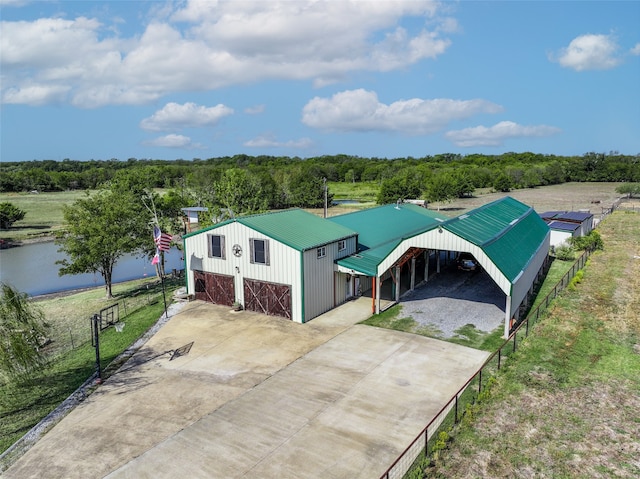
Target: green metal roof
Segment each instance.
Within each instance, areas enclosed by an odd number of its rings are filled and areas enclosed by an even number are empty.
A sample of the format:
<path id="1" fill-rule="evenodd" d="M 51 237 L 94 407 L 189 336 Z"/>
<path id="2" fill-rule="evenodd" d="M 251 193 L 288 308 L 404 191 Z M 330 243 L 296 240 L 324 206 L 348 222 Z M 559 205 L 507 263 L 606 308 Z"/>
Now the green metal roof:
<path id="1" fill-rule="evenodd" d="M 355 231 L 341 225 L 332 223 L 318 216 L 300 209 L 294 209 L 278 212 L 244 217 L 240 217 L 237 221 L 287 245 L 299 251 L 303 251 L 357 235 Z"/>
<path id="2" fill-rule="evenodd" d="M 235 221 L 255 230 L 267 236 L 283 243 L 299 251 L 303 251 L 354 236 L 356 232 L 338 224 L 331 223 L 324 219 L 300 209 L 287 210 L 248 216 L 239 217 L 234 220 L 228 220 L 213 226 L 185 236 L 187 237 L 217 228 Z"/>
<path id="3" fill-rule="evenodd" d="M 527 266 L 539 248 L 549 231 L 548 226 L 532 208 L 515 224 L 496 239 L 485 244 L 481 247 L 487 255 L 503 274 L 513 283 L 520 274 Z"/>
<path id="4" fill-rule="evenodd" d="M 549 230 L 547 225 L 532 208 L 512 198 L 507 196 L 452 219 L 443 224 L 443 228 L 480 247 L 504 275 L 512 282 L 526 266 L 538 249 Z"/>
<path id="5" fill-rule="evenodd" d="M 337 261 L 341 266 L 359 271 L 365 274 L 373 276 L 377 275 L 377 267 L 397 246 L 402 240 L 435 228 L 445 222 L 448 218 L 435 212 L 413 204 L 391 204 L 328 218 L 330 221 L 342 225 L 358 232 L 358 254 Z"/>
<path id="6" fill-rule="evenodd" d="M 510 197 L 505 197 L 498 200 L 480 207 L 467 213 L 451 219 L 442 227 L 447 230 L 476 245 L 480 246 L 495 239 L 509 229 L 512 223 L 520 218 L 532 209 L 528 206 Z"/>
<path id="7" fill-rule="evenodd" d="M 549 230 L 547 225 L 532 208 L 510 197 L 505 197 L 459 216 L 449 219 L 436 213 L 414 205 L 399 205 L 400 210 L 394 205 L 389 205 L 331 218 L 330 220 L 347 226 L 359 232 L 359 253 L 337 261 L 340 266 L 358 271 L 369 276 L 375 276 L 379 264 L 405 239 L 430 230 L 438 226 L 481 248 L 507 278 L 513 282 L 526 267 L 542 243 Z"/>

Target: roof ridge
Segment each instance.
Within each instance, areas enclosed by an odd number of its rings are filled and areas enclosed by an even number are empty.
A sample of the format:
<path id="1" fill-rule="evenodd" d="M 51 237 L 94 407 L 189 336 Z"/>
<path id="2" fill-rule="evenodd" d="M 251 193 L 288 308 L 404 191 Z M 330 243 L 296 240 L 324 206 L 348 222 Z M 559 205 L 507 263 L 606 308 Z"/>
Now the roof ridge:
<path id="1" fill-rule="evenodd" d="M 498 240 L 508 232 L 516 225 L 522 221 L 527 217 L 533 212 L 535 212 L 533 207 L 529 207 L 523 214 L 516 218 L 511 221 L 506 225 L 497 233 L 495 235 L 484 242 L 478 245 L 482 247 L 486 246 Z"/>

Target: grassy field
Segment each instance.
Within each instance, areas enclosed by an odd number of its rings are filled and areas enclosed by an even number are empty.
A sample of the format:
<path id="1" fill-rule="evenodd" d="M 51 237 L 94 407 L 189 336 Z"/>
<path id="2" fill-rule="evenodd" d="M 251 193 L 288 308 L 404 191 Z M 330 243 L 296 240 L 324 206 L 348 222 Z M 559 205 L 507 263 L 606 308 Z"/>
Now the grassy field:
<path id="1" fill-rule="evenodd" d="M 69 191 L 67 192 L 59 192 L 32 194 L 28 193 L 0 193 L 0 203 L 9 202 L 26 212 L 25 218 L 15 223 L 10 230 L 0 230 L 0 239 L 18 241 L 52 235 L 63 226 L 63 206 L 71 203 L 85 195 L 84 191 Z"/>
<path id="2" fill-rule="evenodd" d="M 428 206 L 432 209 L 440 208 L 444 213 L 457 216 L 469 210 L 483 205 L 507 195 L 532 207 L 538 212 L 565 210 L 570 211 L 586 210 L 595 215 L 601 215 L 604 208 L 610 208 L 613 202 L 621 196 L 614 190 L 621 184 L 617 183 L 566 183 L 558 185 L 553 185 L 535 188 L 513 190 L 507 193 L 499 193 L 484 189 L 477 190 L 472 198 L 464 198 L 441 204 L 435 203 Z"/>
<path id="3" fill-rule="evenodd" d="M 119 334 L 112 326 L 101 333 L 100 342 L 101 364 L 105 367 L 150 328 L 162 314 L 164 306 L 160 285 L 150 279 L 114 285 L 114 300 L 104 299 L 104 289 L 100 287 L 79 293 L 42 299 L 34 302 L 36 306 L 42 309 L 51 326 L 49 337 L 52 341 L 46 348 L 49 359 L 49 365 L 23 380 L 9 380 L 0 378 L 0 453 L 9 447 L 63 401 L 94 373 L 95 367 L 95 349 L 91 346 L 89 317 L 104 307 L 118 302 L 125 327 Z M 167 282 L 167 301 L 171 300 L 172 291 L 183 284 Z"/>
<path id="4" fill-rule="evenodd" d="M 465 425 L 451 432 L 452 439 L 427 470 L 428 477 L 454 478 L 577 478 L 640 477 L 640 323 L 640 213 L 617 212 L 605 220 L 599 228 L 606 250 L 594 253 L 585 268 L 581 283 L 563 292 L 553 303 L 548 317 L 536 325 L 532 333 L 501 372 L 489 393 L 471 419 L 464 421 Z"/>

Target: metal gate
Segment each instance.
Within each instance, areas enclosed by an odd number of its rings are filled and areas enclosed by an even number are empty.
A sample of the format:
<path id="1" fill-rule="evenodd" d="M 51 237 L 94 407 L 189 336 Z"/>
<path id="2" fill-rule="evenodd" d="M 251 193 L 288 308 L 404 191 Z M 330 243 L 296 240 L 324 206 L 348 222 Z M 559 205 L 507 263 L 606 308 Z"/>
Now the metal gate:
<path id="1" fill-rule="evenodd" d="M 195 293 L 195 298 L 201 300 L 217 304 L 232 306 L 235 300 L 234 276 L 230 276 L 203 272 L 201 271 L 194 271 Z"/>
<path id="2" fill-rule="evenodd" d="M 244 278 L 244 291 L 245 309 L 269 315 L 278 316 L 288 319 L 292 319 L 291 310 L 291 287 L 286 285 L 259 281 Z"/>

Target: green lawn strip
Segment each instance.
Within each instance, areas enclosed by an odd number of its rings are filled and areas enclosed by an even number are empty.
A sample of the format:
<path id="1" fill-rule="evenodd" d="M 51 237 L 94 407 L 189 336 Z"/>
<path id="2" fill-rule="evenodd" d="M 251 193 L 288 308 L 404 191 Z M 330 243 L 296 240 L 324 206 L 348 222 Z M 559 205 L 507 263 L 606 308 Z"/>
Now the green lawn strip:
<path id="1" fill-rule="evenodd" d="M 46 367 L 35 373 L 27 380 L 0 384 L 0 452 L 4 451 L 55 408 L 95 372 L 95 350 L 90 343 L 86 343 L 57 357 Z M 154 324 L 163 313 L 164 305 L 161 301 L 139 310 L 124 319 L 125 327 L 120 334 L 111 327 L 101 332 L 100 339 L 101 364 L 104 368 L 132 344 Z"/>

